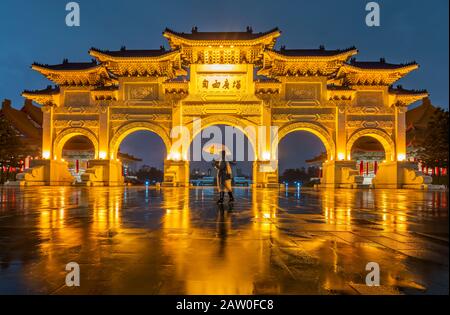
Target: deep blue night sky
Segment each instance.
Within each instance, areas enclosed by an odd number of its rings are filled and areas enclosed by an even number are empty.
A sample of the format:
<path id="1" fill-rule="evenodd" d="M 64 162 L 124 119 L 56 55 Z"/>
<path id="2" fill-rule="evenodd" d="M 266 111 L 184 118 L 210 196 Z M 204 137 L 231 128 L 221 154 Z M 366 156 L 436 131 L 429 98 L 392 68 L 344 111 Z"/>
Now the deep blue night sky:
<path id="1" fill-rule="evenodd" d="M 81 11 L 81 26 L 69 28 L 65 24 L 65 4 L 70 1 L 52 0 L 31 1 L 15 0 L 2 0 L 0 4 L 0 28 L 2 43 L 0 51 L 0 98 L 10 98 L 16 108 L 24 103 L 20 93 L 25 89 L 40 89 L 51 83 L 37 73 L 31 70 L 30 66 L 34 61 L 49 64 L 60 63 L 65 57 L 72 61 L 89 61 L 88 49 L 92 46 L 103 49 L 119 49 L 123 44 L 129 49 L 169 47 L 161 34 L 165 27 L 187 32 L 196 24 L 200 31 L 232 31 L 243 30 L 250 24 L 255 32 L 264 31 L 277 26 L 283 31 L 277 45 L 284 45 L 288 48 L 316 48 L 322 45 L 329 49 L 355 46 L 360 50 L 357 60 L 377 60 L 383 56 L 388 62 L 399 63 L 415 60 L 421 65 L 420 69 L 398 82 L 406 88 L 427 89 L 434 104 L 448 108 L 449 63 L 448 0 L 438 0 L 378 1 L 381 7 L 381 26 L 369 28 L 365 24 L 365 4 L 370 1 L 358 0 L 334 1 L 315 0 L 311 1 L 274 0 L 242 1 L 226 0 L 212 1 L 151 1 L 79 0 Z M 311 157 L 312 152 L 303 156 L 297 156 L 297 160 Z M 314 154 L 321 150 L 319 142 Z M 294 161 L 285 161 L 289 164 Z"/>

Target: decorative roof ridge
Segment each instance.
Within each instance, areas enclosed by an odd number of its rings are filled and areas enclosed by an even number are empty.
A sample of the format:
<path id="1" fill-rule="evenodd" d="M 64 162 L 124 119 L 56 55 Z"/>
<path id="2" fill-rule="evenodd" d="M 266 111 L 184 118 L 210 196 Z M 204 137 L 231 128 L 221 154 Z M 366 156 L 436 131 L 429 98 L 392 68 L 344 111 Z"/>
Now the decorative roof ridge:
<path id="1" fill-rule="evenodd" d="M 21 93 L 24 94 L 56 94 L 60 92 L 60 87 L 56 85 L 57 86 L 48 85 L 45 89 L 35 90 L 25 90 Z"/>
<path id="2" fill-rule="evenodd" d="M 92 54 L 98 53 L 114 58 L 155 58 L 167 56 L 180 52 L 178 49 L 171 49 L 167 50 L 163 45 L 158 49 L 127 49 L 123 45 L 120 50 L 98 49 L 100 48 L 91 47 L 88 52 L 91 55 L 96 56 Z"/>
<path id="3" fill-rule="evenodd" d="M 170 33 L 174 35 L 182 37 L 188 35 L 199 34 L 197 33 L 204 34 L 218 34 L 222 33 L 226 34 L 227 33 L 239 34 L 240 33 L 245 34 L 249 34 L 258 35 L 258 37 L 264 36 L 275 32 L 281 32 L 281 30 L 277 27 L 275 27 L 267 31 L 263 32 L 254 33 L 252 28 L 248 26 L 246 31 L 227 31 L 223 32 L 219 31 L 215 31 L 199 32 L 197 27 L 193 28 L 191 33 L 179 32 L 173 30 L 167 27 L 166 27 L 162 34 L 169 33 Z"/>
<path id="4" fill-rule="evenodd" d="M 357 61 L 355 57 L 351 58 L 349 62 L 344 64 L 345 66 L 349 66 L 354 67 L 360 69 L 365 69 L 386 70 L 390 70 L 394 69 L 407 68 L 413 66 L 417 66 L 418 68 L 419 64 L 415 61 L 413 61 L 405 63 L 395 64 L 386 62 L 385 58 L 381 58 L 377 61 Z"/>
<path id="5" fill-rule="evenodd" d="M 333 83 L 329 84 L 327 84 L 327 89 L 330 90 L 350 90 L 348 91 L 354 90 L 351 86 L 347 85 L 337 85 Z"/>
<path id="6" fill-rule="evenodd" d="M 69 62 L 68 59 L 64 59 L 62 63 L 60 64 L 53 64 L 53 65 L 34 62 L 32 63 L 31 68 L 35 69 L 38 68 L 54 71 L 78 71 L 93 70 L 97 68 L 103 68 L 102 64 L 97 62 L 97 60 L 93 59 L 89 62 Z"/>
<path id="7" fill-rule="evenodd" d="M 414 89 L 404 89 L 402 85 L 398 85 L 395 87 L 392 85 L 390 85 L 389 88 L 389 92 L 393 93 L 402 94 L 428 94 L 428 91 L 425 89 L 418 90 Z"/>
<path id="8" fill-rule="evenodd" d="M 119 86 L 115 84 L 111 85 L 102 85 L 96 86 L 91 90 L 96 91 L 115 91 L 119 89 Z"/>
<path id="9" fill-rule="evenodd" d="M 260 77 L 255 80 L 256 83 L 281 83 L 281 81 L 280 80 L 276 78 L 264 77 L 262 78 Z"/>
<path id="10" fill-rule="evenodd" d="M 299 52 L 320 52 L 329 53 L 327 54 L 323 54 L 323 56 L 331 56 L 349 52 L 354 51 L 358 52 L 357 48 L 355 46 L 351 46 L 347 48 L 341 49 L 325 49 L 325 45 L 320 45 L 318 49 L 312 48 L 301 48 L 287 49 L 283 44 L 278 51 L 274 49 L 268 50 L 269 51 L 289 57 L 294 57 L 297 55 L 293 54 L 287 54 L 285 53 L 292 52 L 292 53 Z M 302 55 L 299 56 L 309 56 L 306 54 Z"/>

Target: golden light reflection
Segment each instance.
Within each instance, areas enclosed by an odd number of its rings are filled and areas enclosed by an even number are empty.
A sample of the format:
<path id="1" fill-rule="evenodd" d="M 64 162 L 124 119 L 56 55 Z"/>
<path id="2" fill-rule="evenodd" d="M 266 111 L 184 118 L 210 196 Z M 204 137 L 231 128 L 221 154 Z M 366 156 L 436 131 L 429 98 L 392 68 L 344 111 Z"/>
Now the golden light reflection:
<path id="1" fill-rule="evenodd" d="M 296 198 L 268 189 L 236 190 L 237 202 L 233 207 L 226 204 L 222 207 L 215 204 L 212 188 L 169 188 L 159 191 L 155 189 L 112 187 L 93 187 L 88 190 L 70 187 L 41 187 L 37 194 L 34 188 L 26 191 L 33 196 L 23 199 L 20 194 L 1 190 L 0 199 L 23 213 L 30 211 L 38 214 L 27 218 L 36 224 L 38 250 L 32 251 L 40 263 L 27 265 L 27 275 L 46 275 L 47 282 L 56 283 L 64 280 L 61 268 L 69 261 L 74 260 L 107 271 L 98 273 L 103 281 L 110 281 L 112 287 L 121 292 L 135 288 L 139 292 L 152 293 L 157 282 L 158 293 L 221 294 L 283 293 L 282 279 L 309 276 L 327 290 L 334 290 L 346 281 L 342 277 L 343 269 L 347 275 L 359 275 L 366 261 L 378 261 L 391 266 L 383 275 L 384 284 L 394 286 L 405 282 L 405 262 L 407 256 L 398 251 L 409 247 L 407 233 L 421 223 L 417 218 L 448 216 L 446 194 L 385 190 L 327 190 L 303 192 Z M 31 283 L 37 281 L 35 276 L 26 278 Z"/>

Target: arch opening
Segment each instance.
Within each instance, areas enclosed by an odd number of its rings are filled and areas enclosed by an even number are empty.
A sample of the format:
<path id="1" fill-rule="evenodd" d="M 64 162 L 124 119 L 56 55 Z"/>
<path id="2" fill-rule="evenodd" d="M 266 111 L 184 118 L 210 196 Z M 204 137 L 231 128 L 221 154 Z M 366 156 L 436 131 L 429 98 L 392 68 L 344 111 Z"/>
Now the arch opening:
<path id="1" fill-rule="evenodd" d="M 254 147 L 255 140 L 253 135 L 249 133 L 249 129 L 242 128 L 231 123 L 210 123 L 202 125 L 201 129 L 195 131 L 192 136 L 186 157 L 189 161 L 189 166 L 190 184 L 194 186 L 211 186 L 215 185 L 215 170 L 212 161 L 220 159 L 220 151 L 225 150 L 227 154 L 225 159 L 236 162 L 232 167 L 233 178 L 232 179 L 234 186 L 250 186 L 252 182 L 254 162 L 256 159 L 256 153 Z"/>
<path id="2" fill-rule="evenodd" d="M 117 155 L 120 145 L 125 138 L 129 135 L 135 132 L 140 131 L 149 131 L 159 136 L 163 143 L 167 153 L 169 151 L 171 143 L 168 132 L 160 126 L 152 123 L 146 122 L 133 122 L 122 125 L 115 133 L 113 137 L 111 138 L 109 148 L 110 148 L 109 157 L 111 159 L 117 159 Z"/>
<path id="3" fill-rule="evenodd" d="M 135 184 L 154 185 L 163 181 L 164 171 L 164 161 L 167 153 L 166 146 L 162 138 L 154 132 L 147 129 L 140 129 L 136 130 L 130 130 L 127 134 L 123 136 L 117 144 L 117 150 L 113 152 L 114 157 L 122 162 L 122 174 L 126 183 Z"/>
<path id="4" fill-rule="evenodd" d="M 314 123 L 300 122 L 295 123 L 289 124 L 280 128 L 278 134 L 278 143 L 285 137 L 289 134 L 296 131 L 306 131 L 313 134 L 320 139 L 325 148 L 326 152 L 326 160 L 335 160 L 335 144 L 331 136 L 326 129 Z"/>
<path id="5" fill-rule="evenodd" d="M 349 149 L 350 159 L 356 161 L 359 171 L 360 175 L 364 177 L 363 184 L 371 184 L 373 179 L 376 175 L 378 170 L 379 165 L 383 162 L 387 160 L 388 155 L 386 151 L 385 147 L 382 142 L 375 137 L 368 135 L 363 135 L 354 141 Z"/>
<path id="6" fill-rule="evenodd" d="M 328 159 L 329 151 L 325 143 L 317 134 L 305 129 L 298 129 L 289 132 L 279 139 L 278 150 L 278 156 L 279 182 L 287 186 L 311 186 L 320 183 L 320 179 L 322 172 L 322 164 Z"/>
<path id="7" fill-rule="evenodd" d="M 95 158 L 95 146 L 93 142 L 87 137 L 83 135 L 75 135 L 71 137 L 61 145 L 61 159 L 67 162 L 69 171 L 74 178 L 76 182 L 81 182 L 81 175 L 87 170 L 89 161 Z"/>

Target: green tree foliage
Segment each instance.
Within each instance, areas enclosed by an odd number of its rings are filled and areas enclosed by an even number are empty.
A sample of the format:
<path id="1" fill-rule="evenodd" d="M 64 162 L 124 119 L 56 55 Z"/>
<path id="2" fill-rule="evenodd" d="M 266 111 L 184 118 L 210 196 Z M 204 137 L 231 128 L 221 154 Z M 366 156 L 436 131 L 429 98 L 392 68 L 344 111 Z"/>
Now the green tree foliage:
<path id="1" fill-rule="evenodd" d="M 302 168 L 292 169 L 286 169 L 280 177 L 280 182 L 283 182 L 292 183 L 296 181 L 299 182 L 299 181 L 305 183 L 309 182 L 311 178 L 315 177 L 319 177 L 320 170 L 318 168 L 314 167 L 310 167 L 306 170 L 303 166 Z"/>
<path id="2" fill-rule="evenodd" d="M 449 111 L 445 111 L 442 109 L 438 109 L 429 123 L 427 132 L 423 143 L 418 151 L 419 160 L 427 167 L 448 167 L 449 143 Z"/>
<path id="3" fill-rule="evenodd" d="M 11 168 L 20 168 L 24 160 L 27 155 L 26 148 L 21 141 L 21 137 L 6 118 L 2 115 L 0 115 L 0 183 L 3 183 L 9 179 L 13 179 L 16 174 L 12 174 Z"/>
<path id="4" fill-rule="evenodd" d="M 164 174 L 163 171 L 154 167 L 151 167 L 147 165 L 143 165 L 134 175 L 138 178 L 139 181 L 143 182 L 148 181 L 153 184 L 153 181 L 158 182 L 162 182 Z"/>

